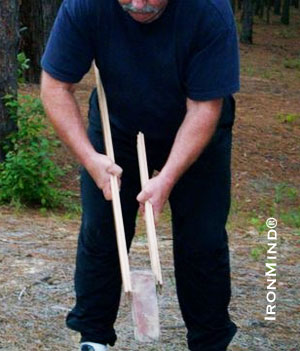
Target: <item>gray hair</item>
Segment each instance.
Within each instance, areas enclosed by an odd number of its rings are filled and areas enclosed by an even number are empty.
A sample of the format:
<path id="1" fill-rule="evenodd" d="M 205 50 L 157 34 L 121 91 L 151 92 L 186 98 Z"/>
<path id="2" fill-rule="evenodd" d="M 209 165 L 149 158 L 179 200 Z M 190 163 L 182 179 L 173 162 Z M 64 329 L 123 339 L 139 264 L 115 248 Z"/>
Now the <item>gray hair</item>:
<path id="1" fill-rule="evenodd" d="M 145 14 L 146 13 L 153 13 L 157 14 L 159 11 L 160 10 L 150 5 L 145 6 L 143 9 L 138 9 L 131 4 L 123 4 L 125 5 L 121 5 L 124 11 L 128 12 L 141 13 Z"/>

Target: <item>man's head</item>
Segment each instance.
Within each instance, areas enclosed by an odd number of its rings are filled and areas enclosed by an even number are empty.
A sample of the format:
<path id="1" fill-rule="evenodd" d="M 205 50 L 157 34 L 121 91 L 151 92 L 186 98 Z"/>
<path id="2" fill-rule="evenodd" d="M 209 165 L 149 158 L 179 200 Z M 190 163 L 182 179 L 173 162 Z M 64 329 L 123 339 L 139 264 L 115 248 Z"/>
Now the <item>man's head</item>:
<path id="1" fill-rule="evenodd" d="M 131 17 L 137 21 L 143 23 L 149 23 L 160 17 L 163 12 L 168 4 L 169 0 L 118 0 L 124 11 L 128 12 Z"/>

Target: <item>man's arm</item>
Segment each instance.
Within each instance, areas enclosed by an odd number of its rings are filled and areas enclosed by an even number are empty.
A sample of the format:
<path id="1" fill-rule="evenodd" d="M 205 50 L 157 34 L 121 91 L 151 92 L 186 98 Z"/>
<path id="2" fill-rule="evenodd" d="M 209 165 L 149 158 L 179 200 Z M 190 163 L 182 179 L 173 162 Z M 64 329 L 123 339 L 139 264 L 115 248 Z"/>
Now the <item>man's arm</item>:
<path id="1" fill-rule="evenodd" d="M 178 131 L 170 153 L 166 163 L 158 175 L 150 179 L 136 199 L 140 202 L 140 209 L 144 213 L 144 203 L 148 200 L 152 203 L 156 222 L 160 213 L 161 213 L 173 187 L 182 175 L 196 160 L 203 151 L 211 139 L 215 130 L 221 113 L 222 103 L 222 99 L 218 99 L 210 101 L 204 102 L 187 99 L 187 112 L 183 122 Z"/>
<path id="2" fill-rule="evenodd" d="M 45 70 L 42 74 L 41 89 L 41 98 L 46 112 L 50 119 L 54 128 L 62 141 L 67 145 L 78 160 L 87 170 L 92 177 L 99 188 L 103 190 L 104 195 L 107 200 L 111 200 L 110 175 L 117 175 L 120 183 L 120 178 L 123 170 L 117 165 L 107 156 L 96 152 L 89 140 L 85 129 L 79 107 L 74 96 L 75 86 L 74 84 L 62 82 L 52 78 Z"/>

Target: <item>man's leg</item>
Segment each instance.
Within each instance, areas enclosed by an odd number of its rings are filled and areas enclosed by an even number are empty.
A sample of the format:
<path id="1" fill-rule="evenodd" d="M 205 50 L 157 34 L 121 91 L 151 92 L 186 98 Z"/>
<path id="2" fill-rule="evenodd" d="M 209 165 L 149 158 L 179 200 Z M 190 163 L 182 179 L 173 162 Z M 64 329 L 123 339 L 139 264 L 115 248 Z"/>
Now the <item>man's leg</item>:
<path id="1" fill-rule="evenodd" d="M 187 336 L 189 349 L 193 351 L 225 351 L 237 329 L 236 325 L 229 319 L 228 308 L 231 294 L 230 277 L 230 267 L 227 232 L 225 226 L 230 205 L 230 164 L 231 142 L 231 128 L 225 128 L 217 131 L 211 143 L 200 157 L 182 177 L 175 186 L 170 197 L 174 242 L 175 273 L 178 298 L 183 317 L 188 330 Z"/>
<path id="2" fill-rule="evenodd" d="M 87 341 L 113 345 L 117 339 L 113 326 L 116 319 L 120 300 L 121 288 L 121 277 L 111 200 L 107 202 L 103 195 L 87 172 L 83 168 L 81 176 L 82 206 L 83 210 L 82 221 L 78 243 L 75 277 L 76 305 L 67 317 L 66 323 L 68 327 L 81 333 L 82 337 L 81 341 Z M 136 197 L 140 189 L 140 184 L 136 154 L 136 139 L 124 144 L 125 136 L 119 137 L 117 130 L 112 130 L 115 151 L 116 163 L 123 168 L 120 193 L 127 245 L 129 247 L 133 238 L 138 204 Z M 96 132 L 89 129 L 89 137 L 98 152 L 104 152 L 102 137 L 100 131 Z"/>

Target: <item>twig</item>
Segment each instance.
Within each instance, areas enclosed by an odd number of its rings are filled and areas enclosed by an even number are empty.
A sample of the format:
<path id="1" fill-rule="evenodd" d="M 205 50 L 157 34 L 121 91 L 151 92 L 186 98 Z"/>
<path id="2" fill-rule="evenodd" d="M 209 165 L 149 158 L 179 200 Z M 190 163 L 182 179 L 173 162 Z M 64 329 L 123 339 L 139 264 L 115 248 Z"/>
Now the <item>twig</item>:
<path id="1" fill-rule="evenodd" d="M 19 295 L 18 296 L 18 300 L 20 301 L 25 292 L 27 288 L 28 287 L 24 287 L 21 291 Z"/>

